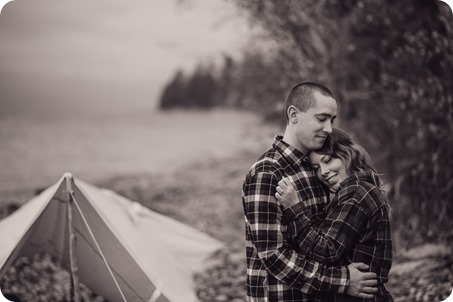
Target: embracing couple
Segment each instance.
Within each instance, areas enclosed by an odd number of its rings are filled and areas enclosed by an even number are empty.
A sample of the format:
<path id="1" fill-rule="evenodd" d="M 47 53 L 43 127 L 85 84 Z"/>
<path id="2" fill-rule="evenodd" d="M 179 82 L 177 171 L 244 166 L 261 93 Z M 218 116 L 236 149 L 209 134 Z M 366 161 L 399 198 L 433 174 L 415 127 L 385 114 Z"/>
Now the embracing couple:
<path id="1" fill-rule="evenodd" d="M 271 148 L 264 153 L 251 168 L 245 178 L 242 195 L 246 226 L 247 290 L 247 301 L 260 302 L 290 301 L 294 302 L 311 301 L 394 301 L 385 287 L 392 260 L 392 244 L 389 219 L 389 207 L 378 175 L 371 165 L 367 152 L 357 144 L 343 131 L 332 126 L 337 114 L 337 103 L 331 91 L 324 86 L 311 82 L 303 82 L 292 88 L 286 99 L 286 128 L 283 136 L 276 136 Z"/>

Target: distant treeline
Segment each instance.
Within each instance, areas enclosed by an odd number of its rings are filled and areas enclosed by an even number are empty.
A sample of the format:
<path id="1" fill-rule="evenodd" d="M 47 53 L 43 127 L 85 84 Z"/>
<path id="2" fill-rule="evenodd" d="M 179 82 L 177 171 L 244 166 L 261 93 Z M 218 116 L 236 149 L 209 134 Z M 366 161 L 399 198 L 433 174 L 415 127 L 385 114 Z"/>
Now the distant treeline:
<path id="1" fill-rule="evenodd" d="M 193 109 L 208 109 L 216 107 L 245 108 L 251 110 L 258 110 L 260 114 L 268 115 L 272 113 L 277 109 L 281 109 L 282 101 L 286 87 L 280 86 L 274 82 L 280 76 L 273 76 L 266 72 L 273 69 L 272 65 L 267 65 L 264 55 L 257 52 L 246 51 L 243 58 L 239 62 L 227 55 L 224 56 L 223 64 L 220 66 L 212 64 L 206 64 L 200 63 L 191 73 L 178 70 L 170 81 L 163 90 L 160 100 L 160 108 L 166 110 L 178 108 Z M 263 102 L 269 102 L 270 99 L 277 108 L 263 108 Z"/>
<path id="2" fill-rule="evenodd" d="M 164 109 L 183 108 L 205 109 L 219 106 L 223 107 L 228 106 L 237 107 L 241 105 L 239 99 L 233 100 L 229 97 L 229 91 L 232 92 L 231 81 L 233 65 L 233 61 L 230 57 L 225 57 L 225 65 L 221 73 L 212 65 L 203 66 L 201 63 L 192 74 L 184 74 L 183 70 L 178 70 L 171 81 L 165 88 L 160 99 L 160 108 Z"/>
<path id="3" fill-rule="evenodd" d="M 251 42 L 242 59 L 236 61 L 227 57 L 222 67 L 199 67 L 191 75 L 178 72 L 162 93 L 161 108 L 209 108 L 215 106 L 229 106 L 254 110 L 266 116 L 283 115 L 282 101 L 288 89 L 298 82 L 307 80 L 320 82 L 332 89 L 339 102 L 339 125 L 350 133 L 368 149 L 390 187 L 389 195 L 394 205 L 396 220 L 394 224 L 407 234 L 419 232 L 429 235 L 452 229 L 453 201 L 453 128 L 453 16 L 450 7 L 440 0 L 368 0 L 328 1 L 306 0 L 276 1 L 272 0 L 253 1 L 235 0 L 238 7 L 249 15 L 251 21 L 263 27 L 271 47 L 258 47 Z"/>

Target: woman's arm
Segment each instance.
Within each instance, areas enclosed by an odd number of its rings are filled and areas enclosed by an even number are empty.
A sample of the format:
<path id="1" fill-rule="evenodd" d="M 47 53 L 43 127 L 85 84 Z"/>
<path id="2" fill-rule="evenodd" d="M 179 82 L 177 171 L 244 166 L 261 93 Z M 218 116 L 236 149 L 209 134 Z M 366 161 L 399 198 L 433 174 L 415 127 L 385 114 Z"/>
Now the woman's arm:
<path id="1" fill-rule="evenodd" d="M 366 194 L 358 194 L 357 186 L 347 188 L 343 189 L 340 200 L 334 200 L 323 223 L 318 227 L 313 226 L 309 211 L 305 210 L 303 204 L 299 203 L 294 203 L 294 197 L 295 191 L 292 185 L 288 187 L 283 186 L 279 183 L 283 191 L 279 190 L 279 194 L 280 198 L 276 195 L 285 208 L 284 215 L 290 220 L 288 232 L 298 244 L 302 253 L 307 255 L 318 261 L 326 263 L 332 263 L 337 261 L 342 258 L 346 251 L 351 249 L 355 244 L 366 226 L 367 222 L 369 218 L 366 212 L 360 207 L 360 203 Z M 286 197 L 288 201 L 283 200 Z"/>

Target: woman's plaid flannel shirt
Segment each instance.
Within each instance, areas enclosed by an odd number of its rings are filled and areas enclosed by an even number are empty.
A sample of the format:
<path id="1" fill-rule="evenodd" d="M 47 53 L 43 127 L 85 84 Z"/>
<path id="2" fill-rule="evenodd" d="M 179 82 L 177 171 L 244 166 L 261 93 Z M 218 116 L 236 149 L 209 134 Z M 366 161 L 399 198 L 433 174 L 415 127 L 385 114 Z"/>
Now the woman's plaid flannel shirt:
<path id="1" fill-rule="evenodd" d="M 384 196 L 374 182 L 370 174 L 361 173 L 352 175 L 340 183 L 340 188 L 335 197 L 326 209 L 327 215 L 324 221 L 320 224 L 311 217 L 311 211 L 299 203 L 284 210 L 285 216 L 291 219 L 289 232 L 304 254 L 317 261 L 330 264 L 347 265 L 353 262 L 362 262 L 371 266 L 369 270 L 377 274 L 379 285 L 378 292 L 373 299 L 367 301 L 394 301 L 383 285 L 387 282 L 392 262 L 392 243 L 389 216 Z M 366 301 L 362 299 L 342 295 L 327 294 L 324 298 L 329 301 Z"/>

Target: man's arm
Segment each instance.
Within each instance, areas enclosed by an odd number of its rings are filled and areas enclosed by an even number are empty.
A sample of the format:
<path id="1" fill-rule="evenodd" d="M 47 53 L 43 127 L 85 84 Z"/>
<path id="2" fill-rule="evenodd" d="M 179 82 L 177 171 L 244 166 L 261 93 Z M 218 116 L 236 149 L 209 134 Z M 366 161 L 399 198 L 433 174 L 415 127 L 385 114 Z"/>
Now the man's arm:
<path id="1" fill-rule="evenodd" d="M 261 260 L 270 274 L 283 282 L 308 294 L 313 294 L 322 291 L 340 293 L 346 293 L 349 285 L 349 270 L 345 267 L 326 266 L 320 263 L 308 259 L 292 250 L 287 243 L 286 234 L 282 231 L 285 227 L 282 223 L 283 214 L 279 205 L 275 197 L 276 188 L 279 179 L 272 173 L 268 172 L 260 172 L 253 176 L 249 176 L 244 185 L 243 189 L 244 209 L 252 234 L 252 239 Z"/>

